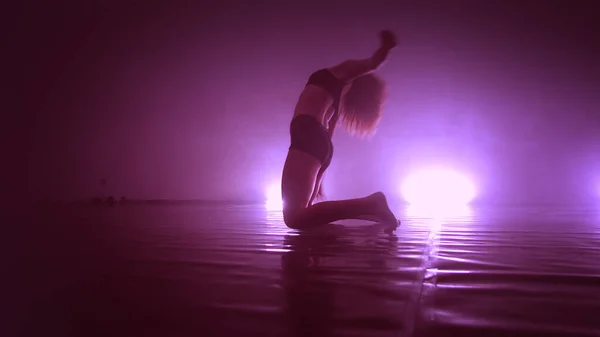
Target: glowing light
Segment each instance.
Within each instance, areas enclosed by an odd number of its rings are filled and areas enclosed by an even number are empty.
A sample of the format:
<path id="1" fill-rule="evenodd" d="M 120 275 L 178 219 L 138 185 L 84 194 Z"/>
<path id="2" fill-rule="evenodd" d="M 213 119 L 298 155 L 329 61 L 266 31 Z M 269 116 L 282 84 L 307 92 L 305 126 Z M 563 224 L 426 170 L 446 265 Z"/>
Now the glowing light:
<path id="1" fill-rule="evenodd" d="M 467 204 L 460 205 L 456 204 L 452 205 L 436 207 L 428 207 L 425 205 L 420 205 L 410 205 L 405 209 L 406 215 L 410 218 L 427 218 L 441 221 L 456 220 L 462 220 L 460 221 L 470 220 L 473 216 L 473 209 Z"/>
<path id="2" fill-rule="evenodd" d="M 401 192 L 403 197 L 409 204 L 414 205 L 441 208 L 445 208 L 455 205 L 465 205 L 472 201 L 475 196 L 475 189 L 473 184 L 465 177 L 450 170 L 432 169 L 416 173 L 408 177 L 401 186 Z"/>
<path id="3" fill-rule="evenodd" d="M 266 190 L 266 195 L 265 206 L 267 210 L 272 211 L 281 211 L 283 208 L 283 203 L 281 193 L 281 186 L 279 183 L 275 183 L 268 186 Z"/>

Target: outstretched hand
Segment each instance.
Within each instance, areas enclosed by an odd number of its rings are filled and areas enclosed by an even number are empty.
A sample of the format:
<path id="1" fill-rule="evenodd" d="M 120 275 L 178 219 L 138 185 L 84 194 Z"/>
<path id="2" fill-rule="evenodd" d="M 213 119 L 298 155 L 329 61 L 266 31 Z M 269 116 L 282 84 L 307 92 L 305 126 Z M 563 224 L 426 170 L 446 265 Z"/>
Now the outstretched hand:
<path id="1" fill-rule="evenodd" d="M 395 33 L 390 30 L 385 30 L 380 32 L 380 34 L 381 46 L 388 50 L 395 48 L 397 45 L 397 39 Z"/>

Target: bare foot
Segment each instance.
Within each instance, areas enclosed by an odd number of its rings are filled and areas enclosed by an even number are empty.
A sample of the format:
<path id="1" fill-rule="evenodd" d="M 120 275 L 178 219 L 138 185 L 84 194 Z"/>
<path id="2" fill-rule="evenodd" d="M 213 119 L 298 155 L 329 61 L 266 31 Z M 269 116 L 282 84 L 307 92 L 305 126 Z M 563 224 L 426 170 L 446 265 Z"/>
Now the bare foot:
<path id="1" fill-rule="evenodd" d="M 382 192 L 377 192 L 372 194 L 367 197 L 368 199 L 372 200 L 374 209 L 373 210 L 373 214 L 383 223 L 391 226 L 393 232 L 400 223 L 400 221 L 398 220 L 390 209 L 385 196 Z"/>

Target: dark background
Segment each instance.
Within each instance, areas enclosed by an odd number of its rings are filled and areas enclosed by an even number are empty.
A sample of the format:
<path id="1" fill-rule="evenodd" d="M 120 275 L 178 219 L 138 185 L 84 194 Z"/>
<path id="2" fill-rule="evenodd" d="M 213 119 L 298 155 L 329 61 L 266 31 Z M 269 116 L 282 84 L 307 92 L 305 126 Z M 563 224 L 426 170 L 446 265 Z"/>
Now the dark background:
<path id="1" fill-rule="evenodd" d="M 26 149 L 24 158 L 28 198 L 75 199 L 107 194 L 137 198 L 262 199 L 266 186 L 279 180 L 289 141 L 288 128 L 295 102 L 311 72 L 350 58 L 367 57 L 377 46 L 377 31 L 388 28 L 397 32 L 400 44 L 380 73 L 388 81 L 390 96 L 377 136 L 367 141 L 352 138 L 340 130 L 335 136 L 336 153 L 325 184 L 330 197 L 351 197 L 381 190 L 397 196 L 401 180 L 411 172 L 427 165 L 449 166 L 470 176 L 477 184 L 480 202 L 597 202 L 600 192 L 600 39 L 595 1 L 335 1 L 322 2 L 292 1 L 148 2 L 136 1 L 24 2 L 11 15 L 17 25 L 8 32 L 18 57 L 19 79 L 11 89 L 22 89 L 23 131 L 13 143 Z M 106 187 L 100 187 L 100 178 L 107 179 Z"/>

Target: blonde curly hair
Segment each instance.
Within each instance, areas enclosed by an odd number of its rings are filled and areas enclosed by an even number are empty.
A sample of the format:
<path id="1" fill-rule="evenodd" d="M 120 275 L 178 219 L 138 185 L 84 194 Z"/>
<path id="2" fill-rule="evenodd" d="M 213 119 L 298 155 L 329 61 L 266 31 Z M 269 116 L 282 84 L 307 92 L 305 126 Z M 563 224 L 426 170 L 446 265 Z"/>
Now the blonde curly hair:
<path id="1" fill-rule="evenodd" d="M 350 88 L 342 100 L 342 108 L 340 114 L 341 123 L 347 131 L 353 135 L 364 137 L 374 134 L 383 112 L 383 107 L 387 97 L 387 87 L 384 81 L 378 76 L 374 74 L 367 74 L 354 80 Z"/>

